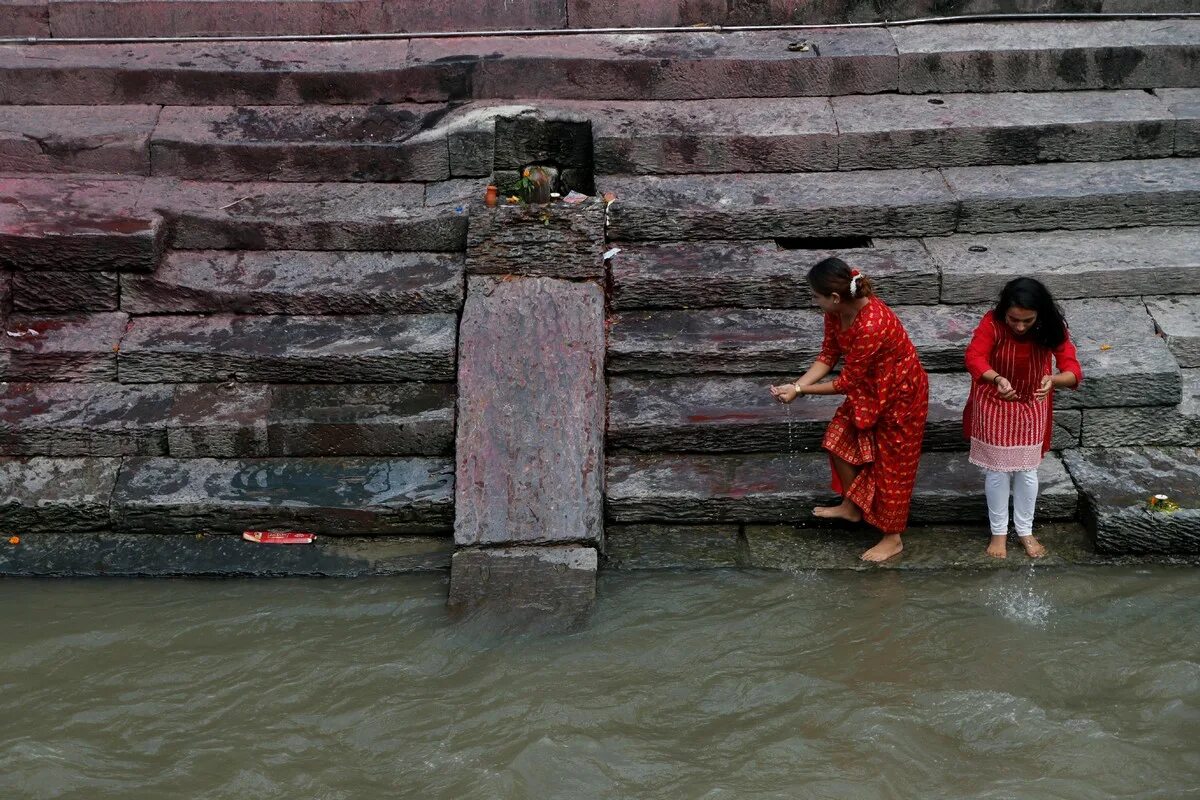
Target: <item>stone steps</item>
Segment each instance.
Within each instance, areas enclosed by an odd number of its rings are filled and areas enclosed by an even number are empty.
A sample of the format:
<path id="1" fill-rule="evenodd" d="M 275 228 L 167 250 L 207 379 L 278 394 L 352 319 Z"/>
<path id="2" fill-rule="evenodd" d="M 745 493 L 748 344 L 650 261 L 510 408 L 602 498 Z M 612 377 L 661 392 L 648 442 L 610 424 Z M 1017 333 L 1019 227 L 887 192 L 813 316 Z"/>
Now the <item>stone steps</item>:
<path id="1" fill-rule="evenodd" d="M 150 179 L 65 178 L 41 176 L 0 180 L 0 267 L 25 271 L 152 271 L 161 257 L 164 242 L 177 249 L 294 250 L 343 250 L 441 252 L 464 249 L 467 212 L 459 193 L 466 188 L 454 182 L 428 193 L 424 184 L 221 183 Z"/>
<path id="2" fill-rule="evenodd" d="M 121 276 L 120 292 L 121 308 L 131 314 L 215 313 L 320 315 L 454 313 L 461 309 L 464 293 L 463 255 L 453 253 L 277 251 L 178 251 L 170 253 L 155 273 Z M 18 309 L 22 307 L 19 290 L 15 301 Z"/>
<path id="3" fill-rule="evenodd" d="M 454 380 L 457 319 L 455 314 L 324 316 L 259 316 L 237 315 L 128 317 L 124 312 L 56 317 L 12 315 L 5 324 L 8 334 L 0 344 L 0 380 L 19 382 L 112 382 L 133 383 L 252 382 L 283 383 L 381 383 Z"/>
<path id="4" fill-rule="evenodd" d="M 613 4 L 584 0 L 495 6 L 491 4 L 452 4 L 444 6 L 385 1 L 346 3 L 339 0 L 316 0 L 299 4 L 285 0 L 168 0 L 154 4 L 132 0 L 22 0 L 0 6 L 0 31 L 13 36 L 96 37 L 212 35 L 304 35 L 402 31 L 460 31 L 667 26 L 716 25 L 827 24 L 908 19 L 938 15 L 1034 12 L 1179 12 L 1196 10 L 1189 0 L 1005 0 L 979 0 L 947 4 L 930 0 L 899 0 L 882 9 L 877 4 L 860 0 L 837 0 L 799 6 L 733 2 L 715 6 L 637 2 Z"/>
<path id="5" fill-rule="evenodd" d="M 819 452 L 827 424 L 844 397 L 808 397 L 784 406 L 770 396 L 766 387 L 790 379 L 782 376 L 708 376 L 647 379 L 612 377 L 609 384 L 609 416 L 606 443 L 609 449 L 648 452 Z M 961 450 L 968 447 L 963 435 L 962 413 L 969 391 L 969 377 L 964 373 L 930 375 L 930 407 L 924 442 L 925 450 Z M 1081 410 L 1061 409 L 1057 411 L 1054 449 L 1080 446 Z"/>
<path id="6" fill-rule="evenodd" d="M 748 96 L 825 96 L 899 91 L 903 93 L 1045 91 L 1196 86 L 1195 53 L 1200 43 L 1200 23 L 1188 20 L 984 23 L 951 26 L 833 29 L 806 31 L 700 32 L 648 35 L 517 36 L 345 42 L 233 42 L 78 45 L 46 61 L 44 45 L 9 45 L 0 50 L 0 70 L 12 77 L 0 87 L 0 104 L 66 104 L 267 105 L 438 102 L 493 98 L 624 99 L 672 100 Z M 788 47 L 805 38 L 806 50 Z"/>
<path id="7" fill-rule="evenodd" d="M 610 319 L 607 368 L 612 375 L 696 376 L 704 373 L 787 375 L 794 379 L 818 355 L 824 331 L 817 310 L 765 309 L 627 311 Z M 1081 389 L 1059 393 L 1059 408 L 1142 406 L 1176 406 L 1182 398 L 1179 365 L 1155 330 L 1144 305 L 1137 298 L 1128 300 L 1073 300 L 1062 302 L 1085 376 Z M 962 372 L 965 348 L 987 306 L 899 306 L 895 308 L 929 372 Z"/>
<path id="8" fill-rule="evenodd" d="M 0 383 L 0 456 L 150 456 L 232 458 L 269 457 L 448 455 L 453 452 L 455 391 L 452 383 L 297 385 L 241 384 L 168 384 L 62 383 L 38 384 Z"/>
<path id="9" fill-rule="evenodd" d="M 612 286 L 612 306 L 615 310 L 689 308 L 811 308 L 810 291 L 805 278 L 808 268 L 825 257 L 838 256 L 870 276 L 889 302 L 896 305 L 943 304 L 991 304 L 1009 279 L 1035 273 L 1059 299 L 1140 296 L 1148 291 L 1200 295 L 1200 226 L 955 235 L 914 239 L 864 239 L 867 245 L 848 249 L 789 249 L 768 242 L 686 242 L 627 246 L 608 260 Z"/>
<path id="10" fill-rule="evenodd" d="M 611 455 L 607 462 L 606 516 L 610 523 L 787 523 L 819 526 L 810 513 L 811 506 L 833 500 L 828 459 L 824 454 L 752 454 L 728 455 L 661 454 L 653 455 Z M 961 453 L 924 453 L 911 505 L 910 519 L 913 525 L 986 522 L 986 505 L 981 474 Z M 1076 488 L 1057 454 L 1049 454 L 1040 468 L 1039 521 L 1074 519 L 1079 498 Z"/>
<path id="11" fill-rule="evenodd" d="M 0 106 L 0 172 L 139 174 L 210 181 L 377 182 L 430 181 L 491 173 L 490 155 L 495 117 L 533 110 L 592 123 L 596 171 L 600 174 L 664 174 L 825 171 L 1135 159 L 1172 156 L 1177 144 L 1176 127 L 1196 123 L 1190 105 L 1138 91 L 1078 91 L 1037 93 L 949 94 L 936 97 L 890 94 L 822 98 L 708 99 L 670 102 L 545 100 L 534 104 L 470 103 L 453 110 L 443 104 L 165 107 L 147 106 L 55 106 Z"/>
<path id="12" fill-rule="evenodd" d="M 1173 407 L 1140 407 L 1082 408 L 1081 443 L 1084 448 L 1099 448 L 1137 446 L 1200 446 L 1200 369 L 1181 369 L 1183 387 L 1181 403 Z"/>
<path id="13" fill-rule="evenodd" d="M 1169 348 L 1181 367 L 1190 368 L 1200 367 L 1200 297 L 1192 296 L 1168 296 L 1148 297 L 1146 301 L 1148 310 L 1157 328 L 1166 340 Z M 1156 281 L 1154 288 L 1174 288 L 1169 275 L 1163 275 L 1161 281 Z"/>
<path id="14" fill-rule="evenodd" d="M 1200 160 L 1175 158 L 1129 161 L 820 173 L 608 178 L 601 185 L 619 198 L 610 208 L 609 238 L 620 241 L 730 240 L 846 236 L 932 236 L 945 234 L 1200 224 Z"/>
<path id="15" fill-rule="evenodd" d="M 183 459 L 130 457 L 122 458 L 0 458 L 0 529 L 22 533 L 62 533 L 92 531 L 157 534 L 239 533 L 248 529 L 300 529 L 326 535 L 445 533 L 453 521 L 453 464 L 450 458 L 384 458 Z"/>

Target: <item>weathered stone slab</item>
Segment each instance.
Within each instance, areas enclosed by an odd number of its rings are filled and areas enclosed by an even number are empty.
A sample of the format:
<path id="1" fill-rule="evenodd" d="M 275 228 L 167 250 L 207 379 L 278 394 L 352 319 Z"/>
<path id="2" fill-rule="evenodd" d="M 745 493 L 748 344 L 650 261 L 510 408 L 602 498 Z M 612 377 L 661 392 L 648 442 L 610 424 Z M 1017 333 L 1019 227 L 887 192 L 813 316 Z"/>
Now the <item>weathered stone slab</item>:
<path id="1" fill-rule="evenodd" d="M 407 66 L 410 43 L 403 40 L 366 40 L 337 42 L 210 42 L 182 45 L 174 43 L 106 44 L 77 45 L 59 51 L 54 61 L 47 61 L 39 45 L 13 45 L 0 50 L 0 69 L 10 78 L 0 85 L 0 105 L 102 104 L 229 105 L 368 104 L 378 102 L 426 102 L 436 99 L 434 87 Z"/>
<path id="2" fill-rule="evenodd" d="M 266 453 L 272 456 L 421 455 L 448 455 L 454 453 L 454 384 L 411 383 L 407 384 L 351 385 L 279 385 L 270 387 L 270 411 L 266 421 L 268 444 Z"/>
<path id="3" fill-rule="evenodd" d="M 0 4 L 0 36 L 25 36 L 50 37 L 48 0 L 3 0 Z"/>
<path id="4" fill-rule="evenodd" d="M 1091 533 L 1097 550 L 1112 553 L 1200 553 L 1200 456 L 1195 448 L 1171 448 L 1139 447 L 1067 451 L 1065 458 L 1071 476 L 1079 487 L 1083 520 Z M 1174 514 L 1149 511 L 1148 499 L 1155 494 L 1165 494 L 1182 508 Z"/>
<path id="5" fill-rule="evenodd" d="M 1175 119 L 1160 99 L 1141 91 L 1083 92 L 948 94 L 933 97 L 890 94 L 831 98 L 836 126 L 839 170 L 1032 163 L 1047 161 L 1103 161 L 1170 156 L 1173 152 Z"/>
<path id="6" fill-rule="evenodd" d="M 1168 107 L 1176 120 L 1174 153 L 1180 156 L 1200 156 L 1200 89 L 1157 89 L 1156 93 Z"/>
<path id="7" fill-rule="evenodd" d="M 149 138 L 159 113 L 157 106 L 10 106 L 0 107 L 0 173 L 96 173 L 150 175 Z"/>
<path id="8" fill-rule="evenodd" d="M 117 311 L 119 305 L 120 293 L 117 273 L 98 272 L 40 271 L 36 272 L 15 272 L 12 281 L 12 297 L 15 310 L 24 312 L 69 313 L 84 311 Z"/>
<path id="9" fill-rule="evenodd" d="M 1176 406 L 1181 400 L 1181 380 L 1178 366 L 1163 340 L 1154 334 L 1153 324 L 1146 314 L 1144 305 L 1137 299 L 1121 301 L 1098 299 L 1065 301 L 1061 305 L 1066 315 L 1084 374 L 1084 382 L 1077 391 L 1058 391 L 1056 400 L 1057 408 L 1145 406 Z"/>
<path id="10" fill-rule="evenodd" d="M 448 606 L 454 616 L 476 615 L 480 613 L 539 624 L 555 629 L 573 629 L 585 621 L 594 603 L 598 557 L 595 548 L 575 546 L 518 547 L 459 549 L 453 556 Z"/>
<path id="11" fill-rule="evenodd" d="M 1195 54 L 1200 41 L 1200 23 L 1188 20 L 1118 20 L 1112 21 L 1056 22 L 1016 25 L 1001 22 L 938 26 L 910 26 L 891 29 L 899 55 L 899 91 L 903 93 L 1041 91 L 1117 88 L 1152 88 L 1165 85 L 1194 86 L 1200 81 Z"/>
<path id="12" fill-rule="evenodd" d="M 173 244 L 176 249 L 438 251 L 463 250 L 467 220 L 466 209 L 424 208 L 425 188 L 420 184 L 205 183 L 177 182 L 157 202 L 157 206 L 172 217 Z"/>
<path id="13" fill-rule="evenodd" d="M 89 535 L 47 533 L 22 535 L 18 546 L 0 546 L 0 575 L 50 577 L 284 576 L 365 577 L 449 570 L 453 541 L 447 536 L 359 537 L 317 537 L 311 545 L 285 547 L 260 545 L 243 540 L 240 535 L 131 534 L 106 532 Z"/>
<path id="14" fill-rule="evenodd" d="M 811 515 L 811 507 L 831 500 L 829 459 L 823 454 L 668 455 L 609 456 L 606 514 L 611 522 L 729 523 L 734 522 L 820 522 Z M 960 453 L 924 453 L 909 513 L 911 524 L 987 521 L 982 473 Z M 1039 471 L 1040 483 L 1038 519 L 1068 519 L 1074 517 L 1078 498 L 1074 485 L 1056 454 L 1048 454 Z"/>
<path id="15" fill-rule="evenodd" d="M 173 394 L 172 387 L 159 385 L 129 387 L 111 383 L 13 383 L 0 383 L 0 451 L 3 455 L 40 456 L 88 456 L 163 455 L 167 453 L 166 421 Z"/>
<path id="16" fill-rule="evenodd" d="M 324 535 L 430 533 L 449 531 L 453 515 L 453 463 L 445 458 L 371 459 L 249 459 L 243 460 L 130 458 L 124 464 L 112 498 L 113 528 L 128 533 L 160 533 L 241 532 L 248 529 L 300 529 Z"/>
<path id="17" fill-rule="evenodd" d="M 604 292 L 598 284 L 541 278 L 498 279 L 471 277 L 461 325 L 458 384 L 456 543 L 460 545 L 541 542 L 599 542 L 602 535 L 603 440 L 605 419 L 604 350 Z"/>
<path id="18" fill-rule="evenodd" d="M 468 233 L 465 267 L 468 274 L 517 275 L 544 277 L 604 279 L 605 273 L 605 202 L 599 198 L 593 198 L 576 205 L 559 202 L 542 205 L 502 205 L 494 208 L 478 205 L 474 208 Z"/>
<path id="19" fill-rule="evenodd" d="M 51 317 L 14 314 L 8 318 L 0 345 L 0 379 L 24 382 L 94 382 L 115 381 L 117 376 L 117 351 L 129 317 L 122 313 L 98 313 Z"/>
<path id="20" fill-rule="evenodd" d="M 123 309 L 133 314 L 226 312 L 250 314 L 403 314 L 457 311 L 461 306 L 464 292 L 462 255 L 431 253 L 272 251 L 183 251 L 170 253 L 155 274 L 122 276 L 121 301 Z"/>
<path id="21" fill-rule="evenodd" d="M 617 309 L 734 307 L 755 308 L 812 308 L 811 291 L 806 279 L 808 268 L 827 257 L 838 256 L 870 276 L 883 299 L 892 304 L 930 304 L 938 302 L 939 271 L 919 242 L 908 240 L 879 240 L 873 247 L 835 250 L 825 249 L 787 250 L 773 244 L 729 242 L 697 243 L 687 242 L 622 248 L 608 263 L 612 278 L 612 306 Z"/>
<path id="22" fill-rule="evenodd" d="M 608 527 L 605 533 L 606 567 L 623 570 L 680 569 L 710 569 L 739 567 L 744 565 L 738 526 L 621 525 Z"/>
<path id="23" fill-rule="evenodd" d="M 862 235 L 885 236 L 937 235 L 953 231 L 957 207 L 940 174 L 931 170 L 894 170 L 868 172 L 617 178 L 606 179 L 600 187 L 617 195 L 609 210 L 609 237 L 614 240 L 753 239 Z"/>
<path id="24" fill-rule="evenodd" d="M 1159 406 L 1126 408 L 1084 409 L 1081 446 L 1088 447 L 1164 446 L 1200 446 L 1200 369 L 1183 369 L 1182 374 L 1183 390 L 1181 403 L 1177 407 L 1168 408 Z"/>
<path id="25" fill-rule="evenodd" d="M 157 265 L 161 252 L 164 228 L 160 215 L 140 209 L 137 205 L 145 184 L 141 181 L 22 178 L 0 178 L 0 267 L 19 270 L 88 271 L 151 271 Z"/>
<path id="26" fill-rule="evenodd" d="M 412 43 L 413 70 L 425 69 L 432 100 L 472 96 L 476 98 L 522 98 L 667 100 L 757 96 L 822 96 L 895 91 L 897 73 L 894 44 L 883 29 L 805 31 L 810 47 L 802 52 L 787 49 L 797 38 L 793 31 L 648 34 L 603 34 L 583 36 L 495 37 L 428 39 Z"/>
<path id="27" fill-rule="evenodd" d="M 17 535 L 29 532 L 57 533 L 103 529 L 109 526 L 109 502 L 121 462 L 115 458 L 5 458 L 0 458 L 0 530 Z"/>
<path id="28" fill-rule="evenodd" d="M 1139 296 L 1155 286 L 1155 291 L 1185 294 L 1200 294 L 1200 227 L 1181 226 L 1102 230 L 1030 232 L 999 234 L 967 234 L 925 239 L 923 243 L 941 272 L 941 303 L 994 303 L 1005 283 L 1017 277 L 1033 274 L 1048 287 L 1057 299 Z"/>
<path id="29" fill-rule="evenodd" d="M 962 202 L 957 228 L 958 232 L 997 232 L 1023 230 L 1076 229 L 1151 225 L 1200 224 L 1200 162 L 1194 159 L 1163 159 L 1152 160 L 1018 166 L 946 168 L 942 171 L 952 191 Z"/>
<path id="30" fill-rule="evenodd" d="M 172 385 L 171 406 L 162 421 L 166 428 L 167 454 L 173 458 L 243 458 L 269 455 L 267 427 L 272 387 L 259 384 L 244 384 L 229 382 L 222 384 L 207 384 L 181 383 Z"/>
<path id="31" fill-rule="evenodd" d="M 253 2 L 222 0 L 209 1 L 135 0 L 50 0 L 51 26 L 56 37 L 92 37 L 244 34 L 321 34 L 321 10 L 330 1 L 291 3 L 281 0 L 257 0 Z"/>
<path id="32" fill-rule="evenodd" d="M 164 109 L 149 146 L 154 174 L 215 181 L 339 181 L 362 182 L 435 181 L 450 178 L 446 133 L 434 128 L 446 108 L 412 105 L 328 106 L 175 107 Z"/>
<path id="33" fill-rule="evenodd" d="M 800 374 L 820 352 L 824 324 L 818 310 L 752 309 L 688 311 L 675 310 L 626 312 L 609 319 L 608 370 L 613 373 L 647 372 L 668 375 L 688 375 L 705 372 L 783 374 Z M 959 306 L 912 306 L 895 308 L 928 370 L 935 371 L 962 371 L 963 354 L 973 332 L 986 308 Z"/>
<path id="34" fill-rule="evenodd" d="M 251 381 L 314 383 L 452 380 L 454 375 L 456 318 L 452 314 L 344 317 L 215 315 L 206 317 L 172 316 L 139 317 L 134 319 L 123 342 L 120 363 L 122 383 Z"/>
<path id="35" fill-rule="evenodd" d="M 757 569 L 772 569 L 802 572 L 817 570 L 852 570 L 856 571 L 895 570 L 1028 570 L 1032 562 L 1021 551 L 1020 545 L 1010 536 L 1008 558 L 996 560 L 985 553 L 990 531 L 984 526 L 943 525 L 913 528 L 904 534 L 904 554 L 881 564 L 862 562 L 861 553 L 877 541 L 878 535 L 868 530 L 823 530 L 784 525 L 750 525 L 745 527 L 747 565 Z M 1086 529 L 1075 523 L 1046 523 L 1035 526 L 1035 535 L 1047 548 L 1047 554 L 1036 561 L 1037 569 L 1086 566 L 1146 565 L 1151 564 L 1190 565 L 1200 562 L 1197 556 L 1125 556 L 1095 552 Z"/>
<path id="36" fill-rule="evenodd" d="M 1163 334 L 1169 348 L 1182 368 L 1200 367 L 1200 298 L 1192 296 L 1158 296 L 1146 298 L 1146 307 L 1156 326 Z"/>
<path id="37" fill-rule="evenodd" d="M 432 4 L 411 3 L 406 0 L 384 0 L 383 5 L 386 29 L 401 31 L 436 31 L 549 29 L 567 27 L 567 0 L 535 0 L 519 3 L 496 3 L 489 0 L 448 0 L 444 3 Z"/>

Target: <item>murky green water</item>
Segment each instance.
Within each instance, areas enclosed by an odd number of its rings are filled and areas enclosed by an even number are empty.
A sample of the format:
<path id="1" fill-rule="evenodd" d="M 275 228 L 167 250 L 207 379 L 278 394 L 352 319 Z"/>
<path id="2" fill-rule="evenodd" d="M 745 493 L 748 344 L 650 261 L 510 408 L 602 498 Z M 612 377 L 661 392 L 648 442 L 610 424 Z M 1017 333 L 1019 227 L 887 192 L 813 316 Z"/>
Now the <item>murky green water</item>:
<path id="1" fill-rule="evenodd" d="M 456 626 L 444 619 L 442 579 L 425 577 L 366 581 L 2 581 L 0 589 L 0 798 L 573 798 L 1183 798 L 1200 796 L 1200 570 L 1089 569 L 983 574 L 763 574 L 734 572 L 605 576 L 600 606 L 588 630 L 570 635 L 504 634 L 477 620 Z"/>

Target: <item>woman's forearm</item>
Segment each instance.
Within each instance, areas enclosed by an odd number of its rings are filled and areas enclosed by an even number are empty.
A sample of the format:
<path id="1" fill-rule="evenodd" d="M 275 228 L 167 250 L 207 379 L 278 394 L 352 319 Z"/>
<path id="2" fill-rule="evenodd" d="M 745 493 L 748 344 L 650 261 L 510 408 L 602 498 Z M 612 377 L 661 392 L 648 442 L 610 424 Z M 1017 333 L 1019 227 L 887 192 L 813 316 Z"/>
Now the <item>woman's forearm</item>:
<path id="1" fill-rule="evenodd" d="M 822 361 L 817 361 L 794 383 L 799 386 L 811 386 L 815 384 L 830 373 L 832 368 L 826 363 Z"/>
<path id="2" fill-rule="evenodd" d="M 1074 372 L 1068 371 L 1064 371 L 1056 374 L 1052 379 L 1053 385 L 1057 388 L 1067 388 L 1074 387 L 1078 382 L 1078 377 Z"/>
<path id="3" fill-rule="evenodd" d="M 834 387 L 834 381 L 828 381 L 826 382 L 803 385 L 803 395 L 832 395 L 843 394 Z"/>

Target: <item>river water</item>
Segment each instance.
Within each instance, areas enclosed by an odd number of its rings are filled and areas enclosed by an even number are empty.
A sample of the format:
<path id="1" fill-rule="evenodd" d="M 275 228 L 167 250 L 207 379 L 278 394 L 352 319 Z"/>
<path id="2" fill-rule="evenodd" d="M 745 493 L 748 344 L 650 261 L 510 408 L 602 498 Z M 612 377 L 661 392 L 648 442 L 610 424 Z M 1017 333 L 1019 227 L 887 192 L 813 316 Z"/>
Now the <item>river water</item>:
<path id="1" fill-rule="evenodd" d="M 598 607 L 586 631 L 556 635 L 501 630 L 485 619 L 452 624 L 444 614 L 445 579 L 431 576 L 351 581 L 315 580 L 0 581 L 0 798 L 19 798 L 289 798 L 481 798 L 839 798 L 1200 798 L 1200 570 L 1095 568 L 962 573 L 781 573 L 605 574 Z"/>

